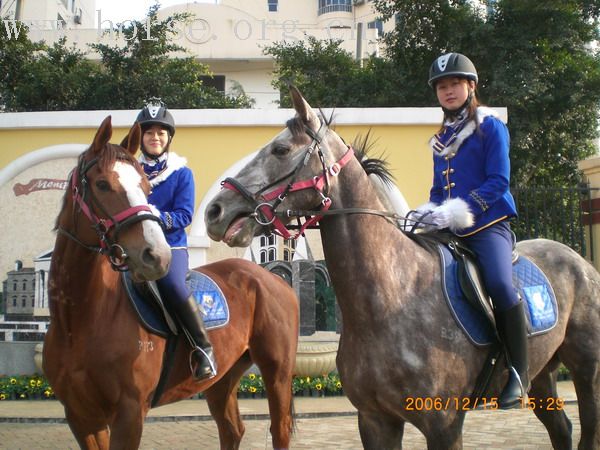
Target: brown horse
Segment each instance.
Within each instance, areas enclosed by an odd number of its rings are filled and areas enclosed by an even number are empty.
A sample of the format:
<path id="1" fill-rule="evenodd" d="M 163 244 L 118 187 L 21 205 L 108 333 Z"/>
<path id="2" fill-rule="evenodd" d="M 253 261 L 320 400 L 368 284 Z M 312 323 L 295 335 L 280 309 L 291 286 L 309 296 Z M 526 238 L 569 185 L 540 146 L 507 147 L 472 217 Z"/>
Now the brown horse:
<path id="1" fill-rule="evenodd" d="M 359 428 L 363 446 L 368 449 L 401 449 L 405 422 L 411 422 L 425 435 L 429 449 L 462 449 L 462 426 L 478 376 L 488 355 L 488 349 L 474 346 L 457 325 L 443 298 L 441 268 L 438 254 L 405 235 L 383 212 L 384 208 L 365 170 L 350 148 L 321 120 L 296 89 L 292 89 L 292 98 L 297 114 L 283 131 L 261 149 L 234 179 L 226 180 L 225 187 L 207 206 L 206 219 L 209 236 L 233 246 L 247 246 L 255 234 L 264 232 L 264 224 L 270 223 L 282 233 L 292 217 L 320 216 L 320 230 L 325 257 L 343 319 L 337 365 L 348 397 L 359 412 Z M 527 405 L 545 425 L 555 449 L 572 449 L 571 424 L 557 399 L 556 374 L 561 360 L 571 372 L 578 399 L 581 434 L 579 449 L 600 450 L 600 273 L 572 249 L 553 241 L 538 239 L 518 243 L 518 250 L 541 268 L 552 284 L 558 305 L 558 323 L 547 332 L 529 337 L 531 388 Z M 497 398 L 508 372 L 499 369 L 490 382 L 487 409 L 497 408 Z M 490 436 L 490 446 L 494 446 L 495 436 Z"/>
<path id="2" fill-rule="evenodd" d="M 144 420 L 159 382 L 166 341 L 142 327 L 124 291 L 118 270 L 129 269 L 136 280 L 154 280 L 166 274 L 170 260 L 170 250 L 159 225 L 150 212 L 146 201 L 149 185 L 133 155 L 139 147 L 140 129 L 136 124 L 130 131 L 125 148 L 108 143 L 113 131 L 109 117 L 104 120 L 88 150 L 83 153 L 71 175 L 71 189 L 67 191 L 56 224 L 58 232 L 50 270 L 49 287 L 51 322 L 44 344 L 44 371 L 59 400 L 63 403 L 68 424 L 82 449 L 131 449 L 139 447 Z M 294 292 L 283 280 L 251 262 L 239 259 L 229 259 L 195 269 L 208 275 L 218 284 L 229 304 L 230 320 L 228 325 L 209 332 L 219 370 L 218 377 L 198 383 L 192 379 L 188 358 L 190 349 L 184 337 L 180 334 L 173 366 L 158 405 L 188 398 L 195 393 L 204 391 L 212 415 L 218 425 L 221 449 L 238 449 L 244 432 L 237 401 L 237 388 L 240 378 L 253 362 L 259 367 L 265 383 L 271 419 L 272 444 L 276 449 L 289 447 L 292 428 L 292 381 L 298 332 L 298 303 Z"/>

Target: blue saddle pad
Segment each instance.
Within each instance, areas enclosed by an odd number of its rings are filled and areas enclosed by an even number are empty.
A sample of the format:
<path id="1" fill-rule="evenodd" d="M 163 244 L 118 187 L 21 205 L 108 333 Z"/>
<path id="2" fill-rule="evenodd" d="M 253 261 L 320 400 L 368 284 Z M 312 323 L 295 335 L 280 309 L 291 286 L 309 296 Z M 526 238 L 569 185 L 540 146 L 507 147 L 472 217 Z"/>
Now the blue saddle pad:
<path id="1" fill-rule="evenodd" d="M 513 266 L 513 281 L 514 285 L 527 305 L 526 313 L 529 324 L 528 331 L 530 336 L 547 332 L 555 326 L 558 319 L 558 308 L 553 290 L 548 280 L 542 271 L 531 261 L 521 255 Z M 471 305 L 467 300 L 460 287 L 458 275 L 458 265 L 451 252 L 444 246 L 437 246 L 440 252 L 443 272 L 442 279 L 443 289 L 449 308 L 459 326 L 471 341 L 478 346 L 488 345 L 496 340 L 492 325 L 483 312 Z"/>
<path id="2" fill-rule="evenodd" d="M 203 320 L 207 329 L 212 329 L 224 326 L 229 322 L 229 311 L 227 301 L 220 288 L 211 278 L 204 274 L 196 271 L 189 271 L 187 285 L 203 313 Z M 169 327 L 162 312 L 153 299 L 149 299 L 144 296 L 135 288 L 128 272 L 124 272 L 122 279 L 130 300 L 142 323 L 149 331 L 159 335 L 165 337 L 170 333 Z"/>

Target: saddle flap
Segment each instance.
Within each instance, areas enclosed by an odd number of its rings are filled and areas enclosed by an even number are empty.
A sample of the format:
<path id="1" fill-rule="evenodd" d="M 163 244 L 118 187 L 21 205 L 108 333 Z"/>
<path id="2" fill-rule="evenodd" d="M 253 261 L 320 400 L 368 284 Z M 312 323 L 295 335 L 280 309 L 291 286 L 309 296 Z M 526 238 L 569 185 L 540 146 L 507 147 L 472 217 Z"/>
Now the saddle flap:
<path id="1" fill-rule="evenodd" d="M 495 329 L 495 319 L 492 301 L 485 288 L 473 253 L 457 241 L 453 241 L 447 246 L 452 252 L 458 264 L 457 268 L 459 283 L 462 291 L 466 298 L 472 306 L 482 311 Z"/>
<path id="2" fill-rule="evenodd" d="M 122 272 L 122 282 L 129 299 L 143 326 L 151 332 L 163 337 L 166 337 L 169 333 L 177 335 L 178 331 L 173 319 L 166 309 L 158 292 L 156 283 L 152 282 L 136 283 L 132 280 L 129 272 Z"/>
<path id="3" fill-rule="evenodd" d="M 164 316 L 166 322 L 169 328 L 173 334 L 178 335 L 178 328 L 173 318 L 164 304 L 157 285 L 155 281 L 147 281 L 141 284 L 147 288 L 151 295 L 154 300 L 162 312 Z"/>

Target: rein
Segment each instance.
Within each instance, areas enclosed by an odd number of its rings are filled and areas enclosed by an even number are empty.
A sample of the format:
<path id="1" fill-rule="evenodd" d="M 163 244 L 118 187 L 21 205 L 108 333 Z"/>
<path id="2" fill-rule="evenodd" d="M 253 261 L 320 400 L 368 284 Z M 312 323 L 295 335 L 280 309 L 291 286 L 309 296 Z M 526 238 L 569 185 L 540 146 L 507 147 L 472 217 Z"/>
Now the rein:
<path id="1" fill-rule="evenodd" d="M 312 138 L 312 142 L 306 147 L 305 154 L 302 160 L 295 169 L 259 190 L 253 194 L 244 186 L 233 178 L 228 177 L 221 183 L 223 188 L 235 191 L 241 195 L 254 206 L 254 212 L 250 215 L 261 225 L 268 228 L 274 233 L 286 239 L 298 239 L 309 228 L 317 228 L 319 222 L 323 217 L 344 214 L 368 214 L 380 216 L 393 221 L 397 221 L 396 225 L 400 228 L 406 228 L 406 222 L 421 222 L 392 212 L 365 208 L 344 208 L 330 210 L 331 200 L 328 196 L 330 184 L 330 177 L 337 177 L 341 170 L 354 156 L 354 151 L 350 145 L 345 154 L 336 162 L 327 167 L 321 147 L 322 140 L 329 129 L 323 122 L 316 133 L 311 129 L 305 126 L 305 132 Z M 310 210 L 288 210 L 278 213 L 277 208 L 291 192 L 300 191 L 306 189 L 314 189 L 321 197 L 320 209 Z M 301 181 L 295 181 L 300 170 L 306 166 L 315 150 L 319 156 L 322 168 L 321 174 L 310 179 Z M 296 218 L 299 225 L 286 227 L 279 217 Z M 282 185 L 279 184 L 290 177 L 289 183 Z M 290 233 L 291 228 L 298 229 L 294 234 Z M 403 226 L 399 225 L 400 220 L 405 221 Z M 265 192 L 275 186 L 272 190 Z M 305 222 L 301 223 L 303 217 Z"/>
<path id="2" fill-rule="evenodd" d="M 160 219 L 153 215 L 149 205 L 140 205 L 128 208 L 112 216 L 106 210 L 94 195 L 92 190 L 88 189 L 89 184 L 87 173 L 99 160 L 95 158 L 83 165 L 83 160 L 72 173 L 70 186 L 73 202 L 79 206 L 79 210 L 88 218 L 99 237 L 100 245 L 96 246 L 84 243 L 72 233 L 58 226 L 58 231 L 78 244 L 91 251 L 108 256 L 112 269 L 118 271 L 125 271 L 129 269 L 126 263 L 128 256 L 123 247 L 118 244 L 118 237 L 121 230 L 128 226 L 144 220 L 153 220 L 158 222 L 162 225 Z M 94 207 L 101 211 L 107 218 L 98 217 L 94 212 Z M 109 232 L 114 229 L 113 238 L 109 237 Z M 91 202 L 87 202 L 88 192 Z M 146 212 L 149 214 L 137 214 L 141 212 Z"/>

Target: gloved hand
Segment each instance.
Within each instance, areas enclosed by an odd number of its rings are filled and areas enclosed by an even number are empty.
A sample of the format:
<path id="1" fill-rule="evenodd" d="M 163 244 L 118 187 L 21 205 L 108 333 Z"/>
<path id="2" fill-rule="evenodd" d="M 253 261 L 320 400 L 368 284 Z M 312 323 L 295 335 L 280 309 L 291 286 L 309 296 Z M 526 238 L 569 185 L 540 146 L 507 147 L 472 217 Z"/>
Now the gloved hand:
<path id="1" fill-rule="evenodd" d="M 459 198 L 453 198 L 446 201 L 432 210 L 430 215 L 423 219 L 424 224 L 420 227 L 426 232 L 448 228 L 453 232 L 472 226 L 474 223 L 474 217 L 465 201 Z"/>
<path id="2" fill-rule="evenodd" d="M 428 224 L 427 226 L 439 230 L 449 227 L 452 221 L 453 216 L 450 210 L 446 209 L 448 208 L 436 207 L 431 213 L 427 220 Z"/>
<path id="3" fill-rule="evenodd" d="M 414 231 L 419 228 L 426 227 L 425 223 L 428 223 L 430 220 L 432 211 L 436 208 L 437 204 L 429 202 L 418 207 L 414 210 L 409 211 L 406 215 L 406 218 L 402 227 L 404 231 Z"/>
<path id="4" fill-rule="evenodd" d="M 408 214 L 406 222 L 408 222 L 404 227 L 404 231 L 414 231 L 418 229 L 426 232 L 448 228 L 453 232 L 472 226 L 475 220 L 473 214 L 469 209 L 469 205 L 463 200 L 459 198 L 451 198 L 438 206 L 433 203 L 427 203 Z"/>

